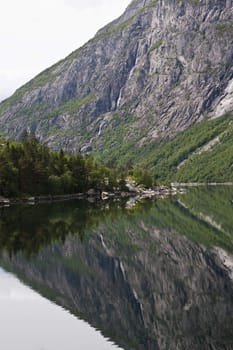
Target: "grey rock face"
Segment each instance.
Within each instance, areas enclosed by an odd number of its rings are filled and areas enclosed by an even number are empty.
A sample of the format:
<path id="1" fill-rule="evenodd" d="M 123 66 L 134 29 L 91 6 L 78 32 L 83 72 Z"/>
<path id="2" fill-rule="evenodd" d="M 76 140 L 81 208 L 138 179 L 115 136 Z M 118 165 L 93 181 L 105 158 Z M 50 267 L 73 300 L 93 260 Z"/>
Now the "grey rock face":
<path id="1" fill-rule="evenodd" d="M 32 129 L 42 141 L 57 149 L 61 147 L 72 152 L 87 145 L 90 150 L 101 149 L 104 137 L 109 131 L 121 125 L 128 130 L 127 139 L 132 140 L 136 133 L 139 145 L 162 138 L 171 136 L 197 122 L 205 116 L 215 117 L 233 109 L 233 90 L 232 86 L 233 72 L 233 5 L 231 0 L 159 0 L 153 1 L 133 0 L 122 16 L 99 31 L 93 39 L 62 61 L 47 70 L 18 90 L 11 98 L 0 104 L 0 129 L 5 135 L 18 137 L 24 128 Z"/>

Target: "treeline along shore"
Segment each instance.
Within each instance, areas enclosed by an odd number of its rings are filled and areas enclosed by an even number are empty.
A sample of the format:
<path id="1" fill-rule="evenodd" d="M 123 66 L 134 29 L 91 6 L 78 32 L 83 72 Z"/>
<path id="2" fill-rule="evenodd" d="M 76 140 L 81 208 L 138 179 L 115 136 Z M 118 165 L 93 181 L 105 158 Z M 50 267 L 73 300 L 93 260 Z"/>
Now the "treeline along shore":
<path id="1" fill-rule="evenodd" d="M 85 193 L 90 189 L 94 189 L 99 191 L 110 191 L 122 184 L 117 177 L 115 171 L 102 165 L 89 156 L 84 156 L 78 153 L 77 155 L 66 154 L 61 150 L 57 152 L 52 151 L 47 147 L 40 144 L 33 134 L 28 135 L 26 132 L 21 138 L 20 142 L 16 142 L 0 140 L 0 197 L 9 198 L 24 198 L 42 196 L 62 196 L 69 194 Z"/>
<path id="2" fill-rule="evenodd" d="M 113 197 L 144 196 L 150 197 L 170 191 L 162 187 L 155 190 L 152 189 L 153 180 L 146 170 L 135 170 L 135 181 L 127 179 L 128 173 L 106 167 L 98 162 L 88 155 L 85 156 L 79 153 L 74 155 L 70 154 L 66 154 L 61 150 L 56 152 L 39 143 L 34 134 L 29 134 L 25 131 L 18 142 L 0 139 L 0 204 L 28 203 L 53 201 L 86 198 L 105 199 Z M 144 184 L 144 188 L 137 187 L 138 184 Z"/>

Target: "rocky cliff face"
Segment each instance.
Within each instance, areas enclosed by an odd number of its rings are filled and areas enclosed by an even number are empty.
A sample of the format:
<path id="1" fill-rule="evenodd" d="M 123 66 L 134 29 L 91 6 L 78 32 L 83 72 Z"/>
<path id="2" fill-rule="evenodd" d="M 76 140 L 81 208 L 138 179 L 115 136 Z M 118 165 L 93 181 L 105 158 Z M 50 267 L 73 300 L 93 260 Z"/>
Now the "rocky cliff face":
<path id="1" fill-rule="evenodd" d="M 39 138 L 54 148 L 62 147 L 70 151 L 75 151 L 80 148 L 84 151 L 96 150 L 104 150 L 106 137 L 113 131 L 119 135 L 112 147 L 122 142 L 121 129 L 125 131 L 124 136 L 127 142 L 134 142 L 137 146 L 175 134 L 181 130 L 201 120 L 204 116 L 215 117 L 233 109 L 233 6 L 231 0 L 133 0 L 122 16 L 99 31 L 93 39 L 65 59 L 43 72 L 16 92 L 13 96 L 0 104 L 0 131 L 6 135 L 18 137 L 24 128 L 35 131 Z"/>

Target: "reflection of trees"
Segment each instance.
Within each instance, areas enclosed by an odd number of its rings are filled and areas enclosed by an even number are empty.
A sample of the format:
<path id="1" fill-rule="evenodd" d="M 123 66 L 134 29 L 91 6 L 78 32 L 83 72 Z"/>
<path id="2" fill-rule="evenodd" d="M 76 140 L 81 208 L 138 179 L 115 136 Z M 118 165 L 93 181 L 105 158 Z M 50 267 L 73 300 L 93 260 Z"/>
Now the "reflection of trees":
<path id="1" fill-rule="evenodd" d="M 21 205 L 8 208 L 0 207 L 0 250 L 7 250 L 10 255 L 15 254 L 19 251 L 24 251 L 28 255 L 37 254 L 41 247 L 48 245 L 54 241 L 63 243 L 67 235 L 77 235 L 82 242 L 84 238 L 87 230 L 94 227 L 106 216 L 115 216 L 124 210 L 124 201 L 120 204 L 112 202 L 105 203 L 101 202 L 91 203 L 87 201 L 71 201 L 65 202 L 40 204 L 35 206 Z"/>
<path id="2" fill-rule="evenodd" d="M 0 208 L 0 250 L 6 249 L 11 255 L 23 250 L 27 255 L 37 254 L 41 247 L 46 246 L 55 241 L 63 243 L 67 235 L 77 235 L 82 241 L 87 235 L 88 230 L 94 228 L 101 223 L 108 228 L 109 234 L 113 234 L 118 243 L 132 245 L 131 238 L 127 234 L 129 226 L 132 232 L 136 231 L 141 222 L 147 223 L 152 229 L 156 227 L 162 229 L 174 231 L 208 247 L 217 246 L 233 252 L 231 207 L 232 189 L 227 189 L 217 188 L 213 189 L 198 189 L 187 193 L 180 198 L 185 207 L 176 198 L 154 201 L 146 201 L 128 210 L 125 209 L 126 201 L 106 201 L 97 201 L 93 203 L 86 201 L 74 201 L 39 204 L 34 206 L 20 205 L 7 208 Z M 220 224 L 219 228 L 213 226 L 197 215 L 200 211 L 208 217 L 213 217 Z"/>

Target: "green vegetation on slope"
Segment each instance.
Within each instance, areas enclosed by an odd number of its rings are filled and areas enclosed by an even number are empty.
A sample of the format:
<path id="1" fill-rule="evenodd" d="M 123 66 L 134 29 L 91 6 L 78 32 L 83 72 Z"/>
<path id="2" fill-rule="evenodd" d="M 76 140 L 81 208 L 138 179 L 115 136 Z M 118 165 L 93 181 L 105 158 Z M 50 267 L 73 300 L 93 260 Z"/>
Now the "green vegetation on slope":
<path id="1" fill-rule="evenodd" d="M 133 16 L 128 19 L 124 21 L 115 27 L 111 27 L 111 26 L 106 29 L 95 36 L 92 40 L 99 40 L 107 36 L 122 30 L 131 24 L 132 20 L 136 17 L 134 16 Z"/>
<path id="2" fill-rule="evenodd" d="M 220 143 L 213 148 L 213 150 L 203 153 L 199 155 L 194 155 L 190 157 L 184 166 L 177 172 L 176 179 L 184 181 L 196 181 L 200 182 L 209 181 L 209 182 L 213 181 L 217 182 L 222 181 L 222 182 L 233 181 L 233 152 L 232 127 L 228 133 L 223 136 Z"/>
<path id="3" fill-rule="evenodd" d="M 115 167 L 124 168 L 128 170 L 132 167 L 147 169 L 151 172 L 157 181 L 162 182 L 187 181 L 204 182 L 208 181 L 213 182 L 233 181 L 233 117 L 230 113 L 215 119 L 206 119 L 199 123 L 177 134 L 174 138 L 162 140 L 158 142 L 144 144 L 142 147 L 134 147 L 143 136 L 143 130 L 139 130 L 128 142 L 128 130 L 127 126 L 135 119 L 131 116 L 114 128 L 105 132 L 102 152 L 96 152 L 94 156 L 108 164 L 114 164 Z"/>
<path id="4" fill-rule="evenodd" d="M 150 47 L 149 52 L 149 53 L 155 50 L 160 47 L 163 43 L 163 39 L 159 39 Z"/>
<path id="5" fill-rule="evenodd" d="M 228 181 L 233 180 L 233 127 L 232 122 L 233 118 L 229 115 L 224 116 L 213 120 L 205 120 L 182 132 L 172 139 L 166 142 L 162 142 L 151 155 L 151 165 L 154 173 L 157 178 L 170 181 L 174 180 L 185 181 Z M 216 143 L 205 150 L 201 149 L 216 138 Z"/>
<path id="6" fill-rule="evenodd" d="M 95 98 L 94 94 L 92 93 L 89 94 L 82 98 L 79 98 L 75 97 L 69 100 L 62 105 L 52 111 L 45 114 L 44 118 L 50 118 L 57 115 L 60 115 L 67 112 L 72 114 L 82 107 L 85 104 L 89 102 Z"/>
<path id="7" fill-rule="evenodd" d="M 119 115 L 116 114 L 113 118 L 112 122 L 114 123 L 116 121 L 117 125 L 113 128 L 111 130 L 107 129 L 103 130 L 103 146 L 101 150 L 93 153 L 96 158 L 112 166 L 120 168 L 126 166 L 127 168 L 127 163 L 136 163 L 135 145 L 141 134 L 141 130 L 138 131 L 139 135 L 135 131 L 133 139 L 129 140 L 128 135 L 130 129 L 130 125 L 134 122 L 134 115 L 128 115 L 122 120 Z"/>
<path id="8" fill-rule="evenodd" d="M 233 33 L 233 21 L 228 21 L 224 22 L 220 22 L 216 24 L 216 28 L 218 32 L 221 35 L 225 35 L 223 34 L 231 35 L 232 37 Z"/>

